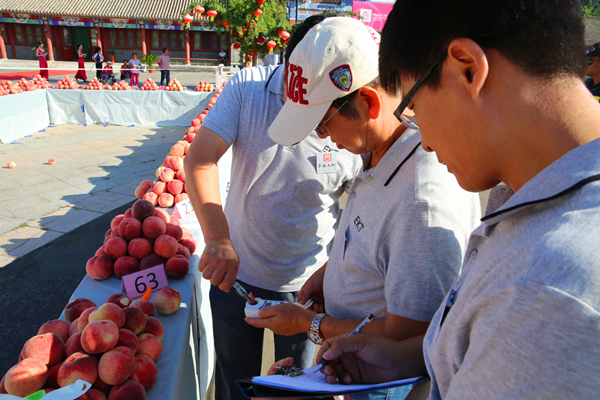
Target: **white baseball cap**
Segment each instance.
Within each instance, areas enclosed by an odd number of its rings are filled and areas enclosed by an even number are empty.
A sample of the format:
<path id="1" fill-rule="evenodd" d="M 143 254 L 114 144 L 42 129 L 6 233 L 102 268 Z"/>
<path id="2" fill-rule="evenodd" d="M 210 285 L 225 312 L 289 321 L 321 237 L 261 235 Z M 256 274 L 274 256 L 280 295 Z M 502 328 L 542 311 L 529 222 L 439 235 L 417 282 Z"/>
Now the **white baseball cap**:
<path id="1" fill-rule="evenodd" d="M 269 137 L 278 144 L 289 146 L 301 142 L 317 127 L 334 100 L 345 96 L 366 85 L 378 77 L 378 66 L 380 35 L 374 30 L 358 20 L 345 17 L 330 17 L 312 28 L 294 50 L 289 60 L 286 77 L 287 101 L 268 130 Z"/>

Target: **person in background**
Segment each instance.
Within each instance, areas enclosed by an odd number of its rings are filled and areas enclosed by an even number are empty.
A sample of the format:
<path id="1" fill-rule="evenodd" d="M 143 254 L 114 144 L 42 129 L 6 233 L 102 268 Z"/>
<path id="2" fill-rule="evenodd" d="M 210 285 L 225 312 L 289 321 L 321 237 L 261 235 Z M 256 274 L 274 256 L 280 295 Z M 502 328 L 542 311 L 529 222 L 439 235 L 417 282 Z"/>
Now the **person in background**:
<path id="1" fill-rule="evenodd" d="M 123 60 L 123 63 L 120 69 L 121 74 L 120 79 L 121 80 L 126 80 L 131 78 L 131 71 L 127 60 Z"/>
<path id="2" fill-rule="evenodd" d="M 163 54 L 159 56 L 158 60 L 158 64 L 161 70 L 161 75 L 160 86 L 165 86 L 169 84 L 170 80 L 170 58 L 168 54 L 169 53 L 168 48 L 162 48 Z"/>
<path id="3" fill-rule="evenodd" d="M 585 82 L 588 89 L 596 99 L 596 100 L 600 101 L 600 42 L 593 44 L 591 49 L 587 53 L 587 59 L 588 65 L 586 73 L 587 78 Z"/>
<path id="4" fill-rule="evenodd" d="M 111 61 L 107 61 L 105 66 L 102 72 L 101 77 L 103 83 L 107 83 L 110 79 L 110 84 L 114 83 L 115 81 L 113 68 L 112 63 Z"/>
<path id="5" fill-rule="evenodd" d="M 43 78 L 48 79 L 49 75 L 48 70 L 48 64 L 46 58 L 47 54 L 44 49 L 44 45 L 42 41 L 37 42 L 39 43 L 38 47 L 36 50 L 36 56 L 39 58 L 40 74 Z"/>
<path id="6" fill-rule="evenodd" d="M 227 65 L 227 54 L 224 49 L 221 49 L 220 53 L 219 51 L 219 62 L 223 64 L 223 65 Z"/>
<path id="7" fill-rule="evenodd" d="M 132 55 L 132 59 L 130 59 L 128 63 L 131 71 L 131 78 L 130 85 L 133 86 L 137 87 L 139 83 L 139 78 L 141 67 L 142 65 L 140 61 L 137 57 L 137 53 L 133 53 Z"/>
<path id="8" fill-rule="evenodd" d="M 82 45 L 78 43 L 77 44 L 78 69 L 76 75 L 75 73 L 75 78 L 77 81 L 81 80 L 85 82 L 87 81 L 87 75 L 85 70 L 85 66 L 84 62 L 86 55 L 82 50 Z"/>
<path id="9" fill-rule="evenodd" d="M 104 58 L 101 52 L 101 48 L 96 46 L 94 56 L 93 54 L 92 59 L 95 63 L 96 69 L 96 75 L 97 79 L 101 79 L 101 77 L 103 66 Z"/>

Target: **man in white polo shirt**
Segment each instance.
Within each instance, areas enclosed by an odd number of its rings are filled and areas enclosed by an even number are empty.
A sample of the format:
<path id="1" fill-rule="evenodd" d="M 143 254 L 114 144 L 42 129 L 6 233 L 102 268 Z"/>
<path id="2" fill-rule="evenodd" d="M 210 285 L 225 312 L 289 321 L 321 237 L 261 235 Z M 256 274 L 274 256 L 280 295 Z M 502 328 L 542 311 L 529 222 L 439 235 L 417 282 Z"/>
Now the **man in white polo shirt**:
<path id="1" fill-rule="evenodd" d="M 311 298 L 316 301 L 324 295 L 325 313 L 318 313 L 288 304 L 261 309 L 262 319 L 246 319 L 251 325 L 270 328 L 277 334 L 307 333 L 315 343 L 350 332 L 370 313 L 377 317 L 363 331 L 397 340 L 401 340 L 423 334 L 444 296 L 458 275 L 469 235 L 479 223 L 480 207 L 478 195 L 464 191 L 434 156 L 422 149 L 419 131 L 405 127 L 392 115 L 400 99 L 386 94 L 377 81 L 379 35 L 357 19 L 328 18 L 313 28 L 296 48 L 289 61 L 288 82 L 288 88 L 294 85 L 294 79 L 306 79 L 304 103 L 290 97 L 269 129 L 269 137 L 283 145 L 291 145 L 306 139 L 314 127 L 323 140 L 333 140 L 341 151 L 365 155 L 364 171 L 356 177 L 340 221 L 328 263 L 312 275 L 301 291 L 299 301 L 303 302 Z M 352 399 L 405 398 L 407 387 L 352 395 Z"/>

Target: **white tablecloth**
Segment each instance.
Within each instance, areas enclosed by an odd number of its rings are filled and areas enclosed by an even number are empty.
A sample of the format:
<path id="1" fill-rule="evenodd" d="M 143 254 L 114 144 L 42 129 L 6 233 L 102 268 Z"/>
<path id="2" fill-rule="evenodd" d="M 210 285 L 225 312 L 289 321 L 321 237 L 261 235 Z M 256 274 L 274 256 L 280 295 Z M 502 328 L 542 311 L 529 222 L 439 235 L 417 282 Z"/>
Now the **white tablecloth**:
<path id="1" fill-rule="evenodd" d="M 38 90 L 38 91 L 19 93 L 21 94 L 2 96 L 0 98 L 0 140 L 3 143 L 9 143 L 40 131 L 49 125 L 49 117 L 46 90 Z"/>

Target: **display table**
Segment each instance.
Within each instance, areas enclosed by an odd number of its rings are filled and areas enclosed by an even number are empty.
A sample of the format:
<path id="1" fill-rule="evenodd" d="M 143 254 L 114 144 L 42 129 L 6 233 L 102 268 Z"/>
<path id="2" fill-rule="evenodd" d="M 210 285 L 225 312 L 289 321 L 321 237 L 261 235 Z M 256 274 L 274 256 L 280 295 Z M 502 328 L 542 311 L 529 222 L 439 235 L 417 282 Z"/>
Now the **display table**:
<path id="1" fill-rule="evenodd" d="M 10 143 L 14 141 L 37 132 L 47 127 L 50 123 L 47 103 L 46 90 L 38 90 L 38 91 L 19 93 L 21 94 L 2 96 L 0 98 L 0 140 L 3 143 Z"/>

